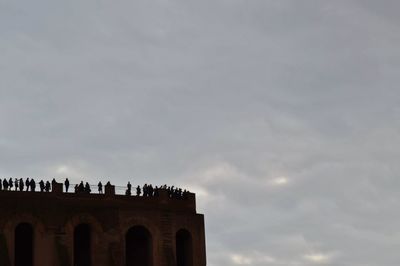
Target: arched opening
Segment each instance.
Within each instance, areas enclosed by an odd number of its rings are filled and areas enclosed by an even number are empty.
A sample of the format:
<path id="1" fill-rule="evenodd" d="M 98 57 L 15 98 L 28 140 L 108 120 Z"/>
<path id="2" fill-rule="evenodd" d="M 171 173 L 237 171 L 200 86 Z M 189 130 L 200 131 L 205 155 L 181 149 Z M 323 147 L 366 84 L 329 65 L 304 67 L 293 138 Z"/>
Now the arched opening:
<path id="1" fill-rule="evenodd" d="M 81 224 L 77 226 L 76 225 L 74 232 L 74 266 L 91 266 L 91 229 L 89 225 L 87 224 Z"/>
<path id="2" fill-rule="evenodd" d="M 152 238 L 151 234 L 145 227 L 141 226 L 135 226 L 130 228 L 126 234 L 125 243 L 126 248 L 126 252 L 125 256 L 126 260 L 126 266 L 152 266 Z"/>
<path id="3" fill-rule="evenodd" d="M 193 250 L 192 239 L 191 235 L 187 230 L 181 229 L 176 234 L 176 252 L 177 266 L 192 266 L 193 264 Z"/>
<path id="4" fill-rule="evenodd" d="M 31 224 L 27 223 L 21 223 L 16 227 L 15 232 L 15 266 L 33 266 L 33 228 Z"/>

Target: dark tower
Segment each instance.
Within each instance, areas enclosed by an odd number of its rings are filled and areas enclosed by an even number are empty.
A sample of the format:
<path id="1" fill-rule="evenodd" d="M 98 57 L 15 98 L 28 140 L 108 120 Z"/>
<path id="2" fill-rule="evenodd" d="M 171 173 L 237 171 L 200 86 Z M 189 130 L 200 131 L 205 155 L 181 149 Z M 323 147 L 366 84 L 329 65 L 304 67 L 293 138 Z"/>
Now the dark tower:
<path id="1" fill-rule="evenodd" d="M 203 215 L 196 213 L 195 194 L 186 192 L 185 197 L 173 197 L 166 189 L 159 189 L 155 196 L 142 196 L 116 195 L 114 186 L 109 185 L 105 187 L 105 194 L 75 193 L 64 193 L 60 183 L 54 183 L 52 192 L 8 191 L 0 191 L 0 265 L 5 266 L 206 266 L 204 219 Z"/>

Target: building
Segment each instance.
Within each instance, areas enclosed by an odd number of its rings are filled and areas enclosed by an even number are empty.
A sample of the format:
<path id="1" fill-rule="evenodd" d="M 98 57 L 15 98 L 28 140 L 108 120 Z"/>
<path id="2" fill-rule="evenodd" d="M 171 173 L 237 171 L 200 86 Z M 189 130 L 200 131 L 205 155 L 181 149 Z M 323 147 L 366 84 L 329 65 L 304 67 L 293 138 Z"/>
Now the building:
<path id="1" fill-rule="evenodd" d="M 206 266 L 204 219 L 202 214 L 196 213 L 195 195 L 188 192 L 185 197 L 171 197 L 167 190 L 160 189 L 157 196 L 136 196 L 116 195 L 114 185 L 105 185 L 105 194 L 73 193 L 64 193 L 62 183 L 54 183 L 51 192 L 10 191 L 0 190 L 0 266 Z"/>

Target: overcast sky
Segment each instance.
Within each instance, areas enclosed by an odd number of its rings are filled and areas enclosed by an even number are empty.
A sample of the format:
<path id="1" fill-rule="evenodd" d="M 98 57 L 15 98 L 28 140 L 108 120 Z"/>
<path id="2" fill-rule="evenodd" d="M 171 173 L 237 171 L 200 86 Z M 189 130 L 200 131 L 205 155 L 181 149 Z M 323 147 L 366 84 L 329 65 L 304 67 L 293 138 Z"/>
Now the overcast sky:
<path id="1" fill-rule="evenodd" d="M 124 0 L 46 0 L 22 1 L 0 0 L 0 177 L 70 178 L 75 182 L 83 178 L 92 183 L 111 180 L 116 185 L 152 183 L 178 185 L 197 193 L 198 211 L 205 214 L 208 266 L 250 265 L 255 266 L 398 266 L 400 259 L 400 17 L 400 1 L 352 0 L 311 1 L 307 0 Z"/>

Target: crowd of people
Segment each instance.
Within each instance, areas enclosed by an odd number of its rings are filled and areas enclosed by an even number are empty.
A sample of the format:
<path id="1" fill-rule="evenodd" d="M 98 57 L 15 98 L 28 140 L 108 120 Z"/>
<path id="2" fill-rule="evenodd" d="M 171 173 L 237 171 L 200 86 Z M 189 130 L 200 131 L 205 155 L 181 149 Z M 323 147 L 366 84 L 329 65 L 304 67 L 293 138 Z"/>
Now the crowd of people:
<path id="1" fill-rule="evenodd" d="M 2 180 L 0 178 L 0 190 L 11 191 L 13 190 L 18 191 L 24 191 L 26 188 L 26 191 L 36 191 L 36 185 L 37 185 L 34 179 L 26 178 L 25 182 L 21 177 L 20 179 L 16 178 L 13 181 L 12 177 L 7 180 L 6 178 Z M 38 184 L 41 192 L 50 192 L 52 186 L 49 181 L 44 182 L 42 179 Z M 52 183 L 57 182 L 53 178 Z"/>
<path id="2" fill-rule="evenodd" d="M 161 190 L 167 191 L 169 197 L 176 199 L 185 199 L 188 197 L 189 191 L 178 188 L 171 186 L 164 185 L 160 186 L 155 186 L 146 183 L 141 187 L 138 185 L 136 188 L 136 196 L 149 197 L 158 197 Z M 36 191 L 36 181 L 32 178 L 26 178 L 26 180 L 16 178 L 13 180 L 12 178 L 6 179 L 0 180 L 0 190 L 9 191 Z M 74 193 L 86 193 L 90 194 L 92 192 L 90 184 L 88 182 L 84 183 L 82 180 L 79 184 L 75 184 L 74 189 Z M 50 192 L 52 189 L 54 184 L 58 182 L 53 178 L 52 182 L 40 180 L 38 183 L 40 192 Z M 132 195 L 132 186 L 129 181 L 126 187 L 125 195 L 130 196 Z M 69 193 L 70 183 L 67 177 L 64 182 L 65 192 Z M 99 194 L 103 194 L 103 185 L 100 181 L 97 185 L 97 189 Z M 108 181 L 106 185 L 112 185 Z"/>
<path id="3" fill-rule="evenodd" d="M 156 186 L 154 187 L 150 184 L 144 184 L 142 188 L 138 185 L 136 188 L 136 196 L 141 196 L 143 191 L 143 197 L 155 197 L 159 196 L 159 191 L 161 190 L 165 190 L 167 191 L 170 198 L 183 199 L 187 198 L 189 193 L 189 191 L 185 190 L 180 189 L 182 188 L 176 188 L 173 186 L 169 186 L 165 185 L 161 186 Z M 126 195 L 131 195 L 131 186 L 129 182 L 128 183 L 128 187 L 126 191 Z"/>

